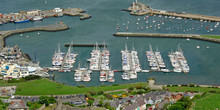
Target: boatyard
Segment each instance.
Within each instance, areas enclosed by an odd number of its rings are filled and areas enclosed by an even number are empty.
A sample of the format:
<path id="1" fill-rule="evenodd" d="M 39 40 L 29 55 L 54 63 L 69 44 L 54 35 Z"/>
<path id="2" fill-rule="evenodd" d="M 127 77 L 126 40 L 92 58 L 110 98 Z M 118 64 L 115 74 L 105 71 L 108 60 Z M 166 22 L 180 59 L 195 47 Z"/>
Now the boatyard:
<path id="1" fill-rule="evenodd" d="M 216 22 L 220 22 L 220 17 L 210 16 L 203 15 L 193 14 L 181 12 L 174 12 L 170 11 L 158 10 L 150 8 L 151 7 L 145 4 L 141 3 L 140 3 L 136 1 L 131 4 L 132 6 L 127 9 L 124 10 L 131 12 L 129 13 L 132 15 L 138 15 L 140 16 L 149 14 L 150 15 L 160 15 L 167 16 L 178 17 L 192 19 L 199 20 Z"/>
<path id="2" fill-rule="evenodd" d="M 75 16 L 80 16 L 80 20 L 82 20 L 87 19 L 92 17 L 88 14 L 84 13 L 85 11 L 79 8 L 73 8 L 63 9 L 59 8 L 55 8 L 51 10 L 42 11 L 38 9 L 36 9 L 28 11 L 20 11 L 17 13 L 4 14 L 0 14 L 0 24 L 3 24 L 11 22 L 18 23 L 23 23 L 31 21 L 37 21 L 45 19 L 43 18 L 54 17 L 60 17 L 64 15 Z"/>

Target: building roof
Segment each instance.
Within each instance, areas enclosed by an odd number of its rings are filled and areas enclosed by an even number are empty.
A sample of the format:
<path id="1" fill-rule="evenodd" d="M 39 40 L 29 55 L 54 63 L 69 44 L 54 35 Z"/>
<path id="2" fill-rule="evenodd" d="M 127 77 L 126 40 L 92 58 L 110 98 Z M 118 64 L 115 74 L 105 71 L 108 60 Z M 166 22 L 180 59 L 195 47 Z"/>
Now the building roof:
<path id="1" fill-rule="evenodd" d="M 22 101 L 12 101 L 10 105 L 7 107 L 10 109 L 27 109 L 30 108 L 26 106 L 26 104 Z"/>
<path id="2" fill-rule="evenodd" d="M 169 103 L 171 102 L 167 99 L 163 100 L 162 102 L 158 104 L 158 108 L 161 109 L 162 109 L 165 104 Z"/>

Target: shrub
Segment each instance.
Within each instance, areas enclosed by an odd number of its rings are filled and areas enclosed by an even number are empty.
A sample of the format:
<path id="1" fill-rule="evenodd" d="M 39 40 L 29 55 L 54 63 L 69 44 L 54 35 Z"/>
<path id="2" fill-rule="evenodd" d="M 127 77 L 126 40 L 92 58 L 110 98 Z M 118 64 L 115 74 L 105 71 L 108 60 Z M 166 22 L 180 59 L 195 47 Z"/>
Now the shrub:
<path id="1" fill-rule="evenodd" d="M 142 89 L 142 86 L 140 85 L 136 85 L 135 88 L 138 89 Z"/>
<path id="2" fill-rule="evenodd" d="M 101 91 L 97 92 L 97 95 L 103 95 L 104 93 L 104 91 Z"/>
<path id="3" fill-rule="evenodd" d="M 216 93 L 216 90 L 211 90 L 208 92 L 212 93 Z"/>
<path id="4" fill-rule="evenodd" d="M 91 95 L 92 95 L 92 96 L 97 94 L 95 91 L 91 90 L 87 92 Z"/>
<path id="5" fill-rule="evenodd" d="M 173 87 L 171 85 L 167 85 L 167 87 Z"/>
<path id="6" fill-rule="evenodd" d="M 98 106 L 102 107 L 103 105 L 103 100 L 99 100 L 99 105 Z"/>
<path id="7" fill-rule="evenodd" d="M 188 85 L 181 85 L 181 87 L 188 87 Z"/>
<path id="8" fill-rule="evenodd" d="M 81 88 L 85 88 L 85 85 L 79 85 L 76 87 Z"/>
<path id="9" fill-rule="evenodd" d="M 172 87 L 178 87 L 178 85 L 172 85 Z"/>
<path id="10" fill-rule="evenodd" d="M 191 83 L 190 82 L 189 87 L 195 87 L 195 84 Z"/>
<path id="11" fill-rule="evenodd" d="M 113 96 L 109 94 L 105 94 L 105 97 L 109 99 L 113 99 Z"/>
<path id="12" fill-rule="evenodd" d="M 111 86 L 119 86 L 119 84 L 114 84 Z"/>
<path id="13" fill-rule="evenodd" d="M 129 87 L 128 90 L 133 90 L 135 88 L 133 87 Z"/>

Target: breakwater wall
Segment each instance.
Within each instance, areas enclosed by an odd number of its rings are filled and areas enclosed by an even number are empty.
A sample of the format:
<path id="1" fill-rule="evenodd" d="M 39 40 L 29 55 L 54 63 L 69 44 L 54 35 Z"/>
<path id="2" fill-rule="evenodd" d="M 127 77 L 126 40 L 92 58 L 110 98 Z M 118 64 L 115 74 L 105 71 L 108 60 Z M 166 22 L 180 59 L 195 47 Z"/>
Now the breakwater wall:
<path id="1" fill-rule="evenodd" d="M 49 25 L 45 26 L 37 27 L 26 28 L 14 30 L 4 31 L 0 31 L 0 45 L 1 47 L 5 47 L 5 38 L 14 34 L 23 33 L 37 31 L 49 31 L 53 32 L 57 31 L 66 30 L 70 28 L 65 24 L 52 24 L 54 25 Z"/>
<path id="2" fill-rule="evenodd" d="M 119 32 L 112 34 L 117 37 L 142 37 L 157 38 L 185 38 L 196 39 L 200 40 L 213 42 L 218 43 L 220 43 L 220 39 L 211 38 L 202 36 L 201 35 L 185 34 L 168 34 L 152 33 L 136 33 L 122 32 Z"/>
<path id="3" fill-rule="evenodd" d="M 96 46 L 96 44 L 71 44 L 72 47 L 92 47 Z M 107 45 L 105 44 L 98 44 L 98 47 L 102 47 L 106 46 L 107 48 Z M 63 46 L 68 47 L 70 46 L 70 44 L 66 44 Z"/>
<path id="4" fill-rule="evenodd" d="M 154 15 L 154 14 L 158 15 L 171 16 L 185 18 L 199 20 L 205 20 L 215 22 L 220 22 L 220 17 L 214 16 L 201 15 L 197 14 L 184 13 L 174 12 L 162 10 L 156 10 L 151 8 L 147 5 L 142 3 L 137 3 L 139 2 L 132 4 L 132 6 L 127 9 L 122 9 L 125 11 L 131 12 L 129 13 L 132 15 L 138 15 L 140 16 L 148 14 L 150 15 Z"/>

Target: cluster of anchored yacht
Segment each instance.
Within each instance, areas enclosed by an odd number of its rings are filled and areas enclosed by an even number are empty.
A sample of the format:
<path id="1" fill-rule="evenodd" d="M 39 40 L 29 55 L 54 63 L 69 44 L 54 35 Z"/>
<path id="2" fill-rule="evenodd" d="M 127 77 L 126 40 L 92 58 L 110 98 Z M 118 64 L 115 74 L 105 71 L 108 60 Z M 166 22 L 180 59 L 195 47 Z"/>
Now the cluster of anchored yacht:
<path id="1" fill-rule="evenodd" d="M 53 68 L 50 69 L 55 70 L 59 70 L 60 72 L 64 72 L 71 71 L 73 68 L 73 64 L 75 63 L 76 57 L 78 54 L 73 53 L 71 50 L 71 45 L 69 46 L 68 51 L 66 54 L 60 51 L 60 48 L 58 43 L 58 51 L 54 53 L 52 60 L 52 62 Z"/>
<path id="2" fill-rule="evenodd" d="M 122 75 L 122 79 L 126 80 L 135 79 L 137 78 L 137 73 L 140 72 L 160 71 L 165 73 L 170 72 L 181 72 L 188 73 L 190 69 L 184 56 L 182 50 L 179 46 L 177 51 L 175 52 L 170 52 L 169 55 L 171 63 L 174 68 L 174 70 L 169 70 L 166 66 L 161 54 L 158 50 L 158 49 L 154 52 L 151 45 L 150 44 L 149 49 L 146 53 L 150 68 L 150 70 L 142 70 L 140 66 L 140 60 L 139 62 L 138 52 L 136 52 L 133 46 L 132 52 L 127 49 L 127 45 L 125 45 L 125 49 L 121 50 L 122 58 L 122 71 L 124 71 Z M 114 76 L 114 72 L 116 72 L 119 70 L 111 70 L 109 63 L 110 63 L 110 51 L 106 49 L 106 46 L 104 46 L 103 50 L 100 50 L 98 45 L 96 42 L 96 45 L 92 51 L 91 54 L 91 58 L 86 60 L 90 62 L 89 68 L 80 67 L 80 65 L 76 70 L 75 68 L 74 80 L 77 81 L 91 81 L 91 75 L 92 71 L 98 71 L 100 72 L 100 76 L 99 78 L 101 82 L 106 82 L 104 81 L 113 82 L 115 81 Z M 60 72 L 69 72 L 73 70 L 73 65 L 75 61 L 77 54 L 71 52 L 71 49 L 72 43 L 71 43 L 66 54 L 61 52 L 59 46 L 58 47 L 58 51 L 54 54 L 52 62 L 53 66 L 50 70 L 57 70 Z"/>
<path id="3" fill-rule="evenodd" d="M 125 45 L 125 50 L 123 50 L 121 51 L 122 57 L 122 67 L 123 71 L 125 71 L 122 76 L 122 79 L 128 80 L 137 78 L 137 72 L 140 72 L 141 70 L 139 60 L 137 53 L 133 47 L 133 50 L 131 52 L 127 50 L 127 45 Z"/>
<path id="4" fill-rule="evenodd" d="M 170 60 L 172 64 L 172 65 L 174 68 L 174 72 L 181 72 L 188 73 L 190 69 L 187 63 L 187 61 L 184 56 L 183 53 L 182 49 L 181 48 L 177 48 L 179 49 L 175 52 L 170 52 L 169 54 Z"/>

